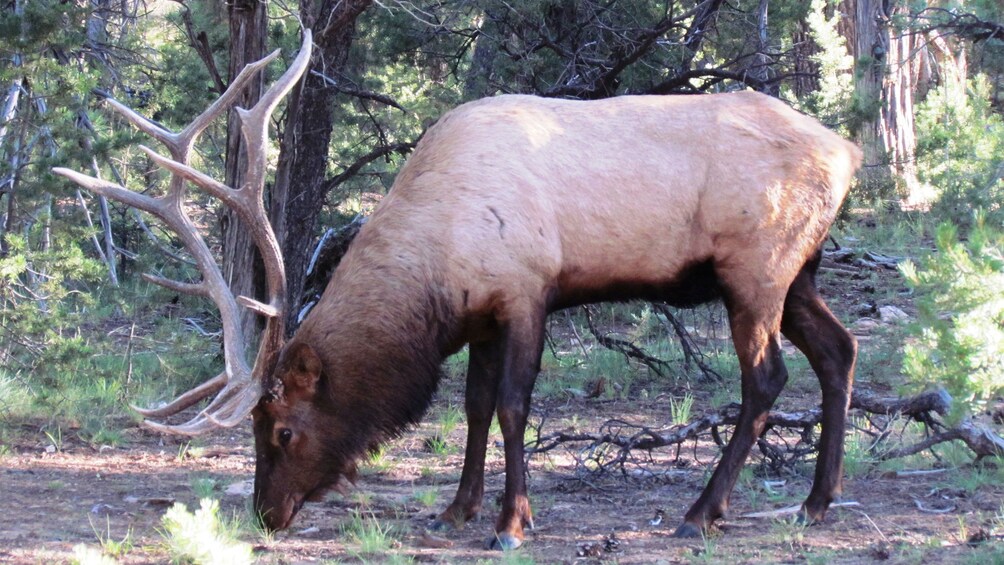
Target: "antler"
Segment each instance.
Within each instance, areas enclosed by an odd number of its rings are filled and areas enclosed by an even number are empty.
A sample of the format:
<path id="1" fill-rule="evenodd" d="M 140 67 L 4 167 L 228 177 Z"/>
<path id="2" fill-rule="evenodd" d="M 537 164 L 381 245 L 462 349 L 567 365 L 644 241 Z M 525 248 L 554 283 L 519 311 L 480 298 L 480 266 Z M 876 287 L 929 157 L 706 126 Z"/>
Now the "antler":
<path id="1" fill-rule="evenodd" d="M 237 108 L 248 159 L 245 185 L 235 188 L 227 186 L 190 167 L 188 163 L 196 138 L 213 120 L 227 109 L 250 80 L 279 54 L 278 50 L 257 62 L 247 65 L 218 99 L 189 125 L 178 133 L 171 132 L 112 99 L 107 101 L 136 127 L 161 142 L 172 155 L 169 159 L 144 146 L 140 146 L 157 164 L 171 173 L 171 181 L 164 196 L 153 197 L 137 193 L 116 184 L 63 168 L 54 168 L 53 172 L 68 178 L 88 190 L 154 215 L 176 232 L 195 261 L 203 277 L 200 283 L 185 283 L 145 274 L 147 280 L 176 291 L 208 297 L 217 305 L 222 317 L 225 360 L 225 372 L 183 394 L 165 406 L 153 409 L 135 409 L 146 418 L 161 418 L 176 414 L 212 394 L 216 397 L 191 420 L 177 426 L 144 420 L 145 427 L 168 433 L 194 435 L 220 426 L 230 427 L 243 420 L 260 398 L 262 379 L 272 371 L 284 338 L 286 279 L 281 251 L 263 205 L 268 119 L 277 105 L 301 78 L 310 61 L 312 42 L 311 30 L 304 30 L 302 48 L 289 68 L 262 96 L 259 102 L 249 110 Z M 237 212 L 250 231 L 264 261 L 269 302 L 263 303 L 243 296 L 237 297 L 231 292 L 208 246 L 184 210 L 186 181 L 215 197 Z M 253 369 L 248 366 L 238 304 L 266 316 L 267 320 Z"/>

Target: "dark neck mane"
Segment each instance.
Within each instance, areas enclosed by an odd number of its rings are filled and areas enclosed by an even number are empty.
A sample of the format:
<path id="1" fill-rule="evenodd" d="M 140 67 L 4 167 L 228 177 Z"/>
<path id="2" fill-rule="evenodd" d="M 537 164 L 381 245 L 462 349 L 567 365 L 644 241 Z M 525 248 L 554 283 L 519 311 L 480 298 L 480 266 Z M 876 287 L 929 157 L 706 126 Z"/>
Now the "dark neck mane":
<path id="1" fill-rule="evenodd" d="M 321 385 L 322 402 L 330 403 L 330 412 L 357 430 L 346 445 L 338 449 L 347 455 L 358 456 L 385 440 L 395 437 L 422 417 L 430 404 L 440 380 L 440 366 L 446 352 L 446 345 L 457 324 L 442 284 L 419 256 L 410 261 L 400 252 L 393 255 L 394 263 L 375 260 L 364 253 L 350 252 L 334 275 L 324 296 L 305 321 L 294 339 L 306 341 L 315 349 L 324 366 Z"/>

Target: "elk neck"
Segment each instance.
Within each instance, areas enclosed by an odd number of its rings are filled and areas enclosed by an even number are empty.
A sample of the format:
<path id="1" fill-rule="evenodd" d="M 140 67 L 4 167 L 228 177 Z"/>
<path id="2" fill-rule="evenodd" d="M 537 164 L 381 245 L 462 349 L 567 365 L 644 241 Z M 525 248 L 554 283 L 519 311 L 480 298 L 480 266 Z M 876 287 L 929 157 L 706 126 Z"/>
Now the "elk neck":
<path id="1" fill-rule="evenodd" d="M 458 324 L 447 297 L 439 265 L 428 245 L 395 237 L 392 241 L 383 233 L 365 226 L 334 273 L 321 300 L 304 321 L 293 340 L 303 340 L 315 350 L 323 363 L 322 384 L 333 411 L 343 418 L 372 428 L 358 435 L 372 447 L 376 443 L 398 435 L 407 427 L 418 422 L 430 404 L 441 376 L 440 366 L 444 358 L 456 348 L 451 345 L 458 331 Z"/>

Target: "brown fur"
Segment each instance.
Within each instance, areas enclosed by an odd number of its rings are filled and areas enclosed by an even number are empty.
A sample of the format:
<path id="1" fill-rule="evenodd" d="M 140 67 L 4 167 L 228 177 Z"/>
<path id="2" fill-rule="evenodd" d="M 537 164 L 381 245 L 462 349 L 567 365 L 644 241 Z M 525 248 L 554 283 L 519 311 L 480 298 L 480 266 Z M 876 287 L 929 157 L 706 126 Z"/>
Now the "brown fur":
<path id="1" fill-rule="evenodd" d="M 469 437 L 458 496 L 436 523 L 440 528 L 464 522 L 480 511 L 486 436 L 492 413 L 497 410 L 505 439 L 507 483 L 494 541 L 502 547 L 518 546 L 531 519 L 523 469 L 523 434 L 533 382 L 539 368 L 545 314 L 557 309 L 600 300 L 655 299 L 688 306 L 722 296 L 726 302 L 743 373 L 743 418 L 713 478 L 677 532 L 682 535 L 697 533 L 723 514 L 736 476 L 786 376 L 777 344 L 780 329 L 806 352 L 824 387 L 824 447 L 804 518 L 819 519 L 838 491 L 843 427 L 854 362 L 854 339 L 838 324 L 815 293 L 813 259 L 846 193 L 861 156 L 855 147 L 777 100 L 751 93 L 693 97 L 622 97 L 593 103 L 504 96 L 466 104 L 445 115 L 424 137 L 390 191 L 349 249 L 322 298 L 283 352 L 271 389 L 254 412 L 258 454 L 255 501 L 271 527 L 286 527 L 305 498 L 335 484 L 364 452 L 419 420 L 435 392 L 441 360 L 464 344 L 471 343 L 467 396 Z M 290 428 L 293 440 L 281 447 L 278 433 Z"/>

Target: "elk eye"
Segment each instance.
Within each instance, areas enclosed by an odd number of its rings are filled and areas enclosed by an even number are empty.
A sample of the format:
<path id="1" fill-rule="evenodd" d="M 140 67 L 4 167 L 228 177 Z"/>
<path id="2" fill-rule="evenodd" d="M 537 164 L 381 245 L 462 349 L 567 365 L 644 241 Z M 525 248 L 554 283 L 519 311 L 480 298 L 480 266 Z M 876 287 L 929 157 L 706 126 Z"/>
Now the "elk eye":
<path id="1" fill-rule="evenodd" d="M 292 438 L 292 431 L 287 428 L 280 430 L 278 435 L 280 444 L 283 446 L 286 446 Z"/>

